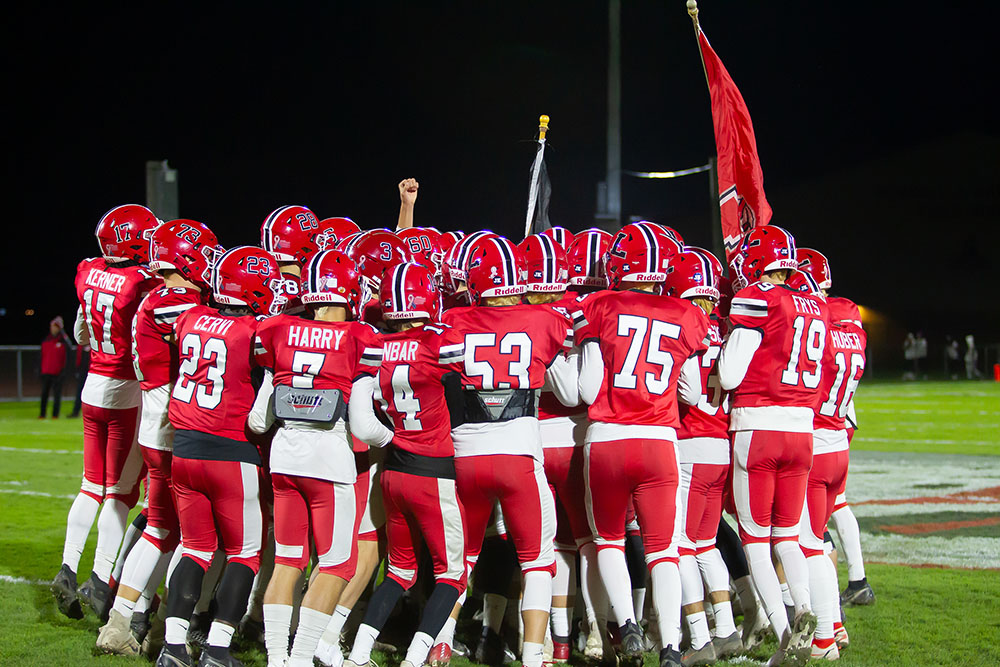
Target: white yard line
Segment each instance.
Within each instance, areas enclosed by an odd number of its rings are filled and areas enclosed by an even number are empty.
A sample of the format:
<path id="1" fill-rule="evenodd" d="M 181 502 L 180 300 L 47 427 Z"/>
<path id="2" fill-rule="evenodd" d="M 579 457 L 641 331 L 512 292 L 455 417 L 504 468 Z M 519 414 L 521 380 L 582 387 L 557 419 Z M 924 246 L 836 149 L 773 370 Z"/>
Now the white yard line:
<path id="1" fill-rule="evenodd" d="M 77 450 L 57 449 L 25 448 L 18 447 L 0 446 L 0 452 L 30 453 L 31 454 L 71 454 L 78 455 L 83 453 L 82 449 Z"/>
<path id="2" fill-rule="evenodd" d="M 30 579 L 8 575 L 0 575 L 0 582 L 16 584 L 24 584 L 40 586 L 47 586 L 52 582 L 34 579 Z"/>
<path id="3" fill-rule="evenodd" d="M 24 496 L 42 497 L 47 498 L 73 500 L 78 496 L 75 494 L 71 495 L 55 494 L 37 491 L 14 489 L 8 489 L 0 488 L 0 493 Z"/>
<path id="4" fill-rule="evenodd" d="M 853 439 L 859 442 L 882 443 L 911 444 L 955 445 L 993 446 L 1000 444 L 1000 440 L 964 440 L 942 439 L 920 439 L 898 438 L 884 438 L 861 436 L 855 436 Z"/>

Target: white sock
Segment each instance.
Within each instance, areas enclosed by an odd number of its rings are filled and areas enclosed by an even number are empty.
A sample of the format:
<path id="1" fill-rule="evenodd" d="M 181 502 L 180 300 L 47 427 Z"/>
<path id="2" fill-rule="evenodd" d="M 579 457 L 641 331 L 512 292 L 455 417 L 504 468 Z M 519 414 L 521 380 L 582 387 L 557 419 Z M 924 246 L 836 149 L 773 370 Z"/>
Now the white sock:
<path id="1" fill-rule="evenodd" d="M 561 643 L 567 643 L 570 633 L 572 607 L 552 607 L 550 611 L 550 622 L 553 641 L 557 641 Z"/>
<path id="2" fill-rule="evenodd" d="M 189 626 L 189 620 L 178 617 L 168 617 L 165 621 L 165 642 L 169 644 L 180 645 L 184 645 L 186 639 Z"/>
<path id="3" fill-rule="evenodd" d="M 457 623 L 456 619 L 449 616 L 434 641 L 434 645 L 441 644 L 446 644 L 450 649 L 453 645 L 455 632 Z"/>
<path id="4" fill-rule="evenodd" d="M 653 591 L 653 602 L 661 635 L 662 646 L 678 648 L 680 643 L 680 629 L 681 585 L 678 567 L 676 563 L 668 561 L 661 561 L 654 566 L 650 572 Z"/>
<path id="5" fill-rule="evenodd" d="M 413 637 L 409 646 L 405 659 L 417 667 L 419 667 L 425 663 L 431 648 L 434 640 L 429 634 L 422 632 L 417 632 Z M 288 667 L 295 667 L 291 665 Z"/>
<path id="6" fill-rule="evenodd" d="M 787 607 L 794 607 L 794 602 L 791 595 L 789 584 L 787 582 L 782 582 L 781 583 L 779 579 L 783 605 Z"/>
<path id="7" fill-rule="evenodd" d="M 633 614 L 637 623 L 641 622 L 644 616 L 644 609 L 647 589 L 645 587 L 641 588 L 633 588 L 631 591 L 633 607 Z"/>
<path id="8" fill-rule="evenodd" d="M 134 547 L 136 546 L 142 535 L 142 531 L 137 528 L 134 522 L 128 522 L 126 526 L 124 535 L 120 549 L 111 574 L 111 577 L 114 581 L 121 582 L 122 574 L 125 562 Z M 136 590 L 142 590 L 143 586 L 135 586 Z"/>
<path id="9" fill-rule="evenodd" d="M 132 612 L 139 614 L 145 613 L 149 609 L 153 595 L 144 590 L 136 601 Z"/>
<path id="10" fill-rule="evenodd" d="M 340 635 L 352 609 L 341 605 L 337 605 L 323 634 L 321 641 L 334 645 L 338 645 L 340 640 Z"/>
<path id="11" fill-rule="evenodd" d="M 210 627 L 207 642 L 209 646 L 228 649 L 231 643 L 232 637 L 235 631 L 235 627 L 218 621 L 213 621 Z"/>
<path id="12" fill-rule="evenodd" d="M 714 636 L 721 638 L 727 637 L 736 631 L 735 623 L 730 600 L 725 600 L 720 602 L 711 604 L 715 619 Z"/>
<path id="13" fill-rule="evenodd" d="M 703 647 L 707 643 L 711 641 L 711 636 L 708 625 L 707 617 L 704 611 L 687 614 L 685 617 L 691 636 L 691 647 L 697 650 Z"/>
<path id="14" fill-rule="evenodd" d="M 629 576 L 624 552 L 616 548 L 599 549 L 597 553 L 601 580 L 608 595 L 612 613 L 619 627 L 635 620 L 631 594 Z"/>
<path id="15" fill-rule="evenodd" d="M 865 571 L 860 540 L 860 531 L 858 522 L 849 505 L 835 511 L 832 515 L 836 530 L 840 538 L 841 551 L 846 559 L 849 581 L 859 581 L 865 578 Z"/>
<path id="16" fill-rule="evenodd" d="M 136 603 L 135 601 L 128 600 L 122 596 L 119 595 L 115 597 L 112 610 L 117 612 L 127 619 L 131 619 Z"/>
<path id="17" fill-rule="evenodd" d="M 774 548 L 784 570 L 786 580 L 796 613 L 810 608 L 809 571 L 805 557 L 797 541 L 786 540 L 777 543 Z"/>
<path id="18" fill-rule="evenodd" d="M 288 658 L 288 647 L 292 609 L 291 605 L 277 604 L 263 604 L 264 640 L 269 663 L 279 665 Z"/>
<path id="19" fill-rule="evenodd" d="M 125 532 L 129 508 L 124 502 L 115 498 L 107 498 L 97 521 L 98 532 L 97 543 L 95 551 L 93 571 L 101 581 L 108 582 Z"/>
<path id="20" fill-rule="evenodd" d="M 781 638 L 789 627 L 787 617 L 782 599 L 781 586 L 772 563 L 770 543 L 749 543 L 744 545 L 744 549 L 755 590 L 777 637 Z"/>
<path id="21" fill-rule="evenodd" d="M 523 667 L 540 667 L 543 659 L 543 643 L 528 642 L 526 640 L 523 644 L 522 655 L 522 661 Z"/>
<path id="22" fill-rule="evenodd" d="M 366 624 L 362 623 L 358 629 L 354 644 L 351 651 L 348 659 L 357 664 L 364 665 L 368 663 L 376 639 L 380 630 Z"/>
<path id="23" fill-rule="evenodd" d="M 94 520 L 100 507 L 100 503 L 84 493 L 79 492 L 68 513 L 67 524 L 62 563 L 68 566 L 74 573 L 78 572 L 79 562 Z"/>
<path id="24" fill-rule="evenodd" d="M 483 623 L 492 630 L 499 633 L 502 625 L 507 606 L 507 598 L 502 595 L 487 593 L 483 599 Z"/>
<path id="25" fill-rule="evenodd" d="M 575 552 L 560 551 L 555 551 L 556 572 L 553 578 L 553 596 L 570 596 L 575 594 L 576 568 L 576 556 Z"/>
<path id="26" fill-rule="evenodd" d="M 121 585 L 126 586 L 135 590 L 143 591 L 146 587 L 163 554 L 148 540 L 140 539 L 138 543 L 130 550 L 125 558 L 119 581 Z"/>
<path id="27" fill-rule="evenodd" d="M 288 663 L 288 667 L 313 667 L 313 656 L 322 635 L 330 620 L 331 615 L 303 606 L 299 610 L 299 620 L 291 652 Z"/>
<path id="28" fill-rule="evenodd" d="M 824 555 L 810 556 L 807 560 L 810 578 L 811 605 L 818 619 L 815 637 L 821 639 L 834 638 L 834 622 L 839 620 L 839 605 L 838 586 L 835 567 L 828 557 Z"/>
<path id="29" fill-rule="evenodd" d="M 581 592 L 587 617 L 588 627 L 598 626 L 603 630 L 607 621 L 609 603 L 606 591 L 601 579 L 596 546 L 592 541 L 580 548 L 580 570 Z"/>

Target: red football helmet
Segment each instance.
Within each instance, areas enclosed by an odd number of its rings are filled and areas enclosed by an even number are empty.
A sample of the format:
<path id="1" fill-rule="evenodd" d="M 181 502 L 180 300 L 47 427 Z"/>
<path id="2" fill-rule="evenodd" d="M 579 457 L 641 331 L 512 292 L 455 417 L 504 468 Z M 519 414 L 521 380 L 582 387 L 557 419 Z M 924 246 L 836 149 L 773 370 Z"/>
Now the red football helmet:
<path id="1" fill-rule="evenodd" d="M 573 243 L 574 236 L 570 231 L 563 227 L 556 226 L 543 231 L 540 233 L 548 236 L 556 243 L 563 248 L 564 251 L 568 251 L 569 246 Z"/>
<path id="2" fill-rule="evenodd" d="M 443 252 L 440 241 L 442 236 L 440 232 L 432 228 L 412 227 L 397 231 L 397 236 L 404 242 L 411 261 L 432 269 L 435 273 L 439 272 L 443 258 Z"/>
<path id="3" fill-rule="evenodd" d="M 336 243 L 335 249 L 345 252 L 354 240 L 361 236 L 362 232 L 357 232 L 344 237 Z"/>
<path id="4" fill-rule="evenodd" d="M 153 231 L 160 223 L 152 211 L 141 205 L 128 204 L 115 207 L 103 215 L 97 225 L 95 232 L 102 255 L 109 262 L 133 261 L 143 264 L 149 261 L 149 242 Z"/>
<path id="5" fill-rule="evenodd" d="M 825 255 L 815 250 L 807 248 L 799 248 L 796 254 L 796 258 L 798 262 L 798 270 L 808 272 L 818 284 L 821 289 L 828 290 L 832 287 L 832 277 L 829 262 Z"/>
<path id="6" fill-rule="evenodd" d="M 450 249 L 465 237 L 465 233 L 461 231 L 450 231 L 442 234 L 440 240 L 443 254 L 447 254 Z"/>
<path id="7" fill-rule="evenodd" d="M 494 233 L 482 230 L 465 236 L 448 251 L 442 260 L 442 288 L 445 293 L 454 294 L 458 292 L 459 284 L 467 281 L 467 266 L 473 250 L 478 243 L 483 240 L 498 237 Z"/>
<path id="8" fill-rule="evenodd" d="M 280 313 L 286 301 L 286 297 L 281 293 L 282 277 L 275 259 L 272 255 L 259 248 L 251 246 L 239 246 L 223 253 L 214 265 L 212 279 L 213 297 L 216 302 L 226 305 L 245 306 L 255 315 L 275 315 Z"/>
<path id="9" fill-rule="evenodd" d="M 333 249 L 341 239 L 360 232 L 360 228 L 354 221 L 349 218 L 343 217 L 331 217 L 319 221 L 319 230 L 316 239 L 317 245 L 320 250 L 329 249 Z"/>
<path id="10" fill-rule="evenodd" d="M 710 264 L 718 285 L 722 290 L 720 282 L 724 276 L 724 268 L 721 262 L 713 253 L 706 249 L 694 246 L 684 246 L 684 252 L 694 252 L 703 256 Z"/>
<path id="11" fill-rule="evenodd" d="M 798 267 L 797 254 L 794 237 L 787 231 L 775 225 L 757 226 L 747 234 L 743 243 L 744 265 L 744 273 L 750 278 L 751 282 L 757 282 L 766 272 L 784 269 L 794 270 Z"/>
<path id="12" fill-rule="evenodd" d="M 377 294 L 384 273 L 397 264 L 406 261 L 407 257 L 404 242 L 395 234 L 383 229 L 379 229 L 363 232 L 348 243 L 345 253 L 354 261 L 365 285 L 373 294 Z"/>
<path id="13" fill-rule="evenodd" d="M 611 234 L 601 229 L 591 228 L 575 235 L 572 243 L 567 251 L 569 285 L 606 288 L 608 284 L 605 269 L 605 256 L 613 238 Z"/>
<path id="14" fill-rule="evenodd" d="M 214 233 L 204 224 L 193 220 L 179 219 L 162 224 L 154 230 L 150 241 L 149 266 L 151 270 L 158 271 L 170 269 L 178 271 L 185 279 L 206 287 L 210 286 L 212 265 L 217 257 L 223 252 Z"/>
<path id="15" fill-rule="evenodd" d="M 655 236 L 662 251 L 668 259 L 684 250 L 683 241 L 678 240 L 673 230 L 657 223 L 646 221 L 641 221 L 633 224 L 650 229 Z"/>
<path id="16" fill-rule="evenodd" d="M 306 265 L 301 281 L 301 300 L 303 304 L 322 304 L 345 305 L 355 319 L 359 318 L 362 305 L 370 299 L 370 294 L 363 286 L 360 273 L 354 261 L 346 254 L 338 250 L 326 250 L 315 254 Z"/>
<path id="17" fill-rule="evenodd" d="M 435 321 L 441 316 L 441 295 L 432 272 L 429 268 L 414 263 L 401 263 L 393 267 L 386 275 L 381 285 L 379 297 L 383 317 L 385 321 L 425 318 Z"/>
<path id="18" fill-rule="evenodd" d="M 670 259 L 664 286 L 664 294 L 671 296 L 687 299 L 699 297 L 711 299 L 714 303 L 720 300 L 720 292 L 718 284 L 718 277 L 711 262 L 701 253 L 692 251 L 684 251 Z"/>
<path id="19" fill-rule="evenodd" d="M 302 266 L 317 249 L 317 236 L 320 231 L 320 224 L 314 213 L 306 207 L 294 205 L 281 207 L 275 210 L 266 218 L 261 227 L 261 247 L 281 262 L 295 262 Z"/>
<path id="20" fill-rule="evenodd" d="M 641 282 L 662 283 L 666 280 L 669 258 L 676 254 L 677 244 L 663 232 L 657 234 L 651 225 L 639 223 L 632 223 L 622 228 L 613 239 L 606 256 L 606 269 L 611 289 L 624 289 L 624 282 Z"/>
<path id="21" fill-rule="evenodd" d="M 527 292 L 545 293 L 562 292 L 566 290 L 568 277 L 568 264 L 565 251 L 549 234 L 542 233 L 529 236 L 517 247 L 525 258 L 527 271 Z"/>
<path id="22" fill-rule="evenodd" d="M 525 259 L 516 246 L 506 238 L 496 236 L 480 241 L 474 249 L 468 263 L 467 276 L 467 286 L 473 303 L 479 305 L 483 298 L 492 297 L 522 295 L 527 291 L 526 278 L 527 271 Z"/>
<path id="23" fill-rule="evenodd" d="M 822 296 L 822 292 L 819 285 L 812 275 L 804 271 L 794 270 L 789 275 L 784 284 L 795 291 Z"/>

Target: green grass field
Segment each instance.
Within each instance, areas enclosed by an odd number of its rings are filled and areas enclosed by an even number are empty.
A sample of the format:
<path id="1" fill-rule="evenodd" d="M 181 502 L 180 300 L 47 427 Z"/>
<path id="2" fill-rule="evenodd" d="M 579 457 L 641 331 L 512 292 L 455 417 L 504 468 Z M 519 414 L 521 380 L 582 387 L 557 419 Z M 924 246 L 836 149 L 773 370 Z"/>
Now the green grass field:
<path id="1" fill-rule="evenodd" d="M 853 443 L 852 482 L 847 491 L 862 525 L 864 549 L 886 563 L 947 562 L 953 569 L 870 563 L 867 574 L 879 598 L 876 606 L 847 609 L 851 645 L 841 657 L 844 665 L 1000 665 L 1000 573 L 995 569 L 1000 561 L 1000 499 L 988 495 L 968 505 L 967 494 L 997 488 L 1000 463 L 1000 384 L 954 382 L 863 385 L 857 397 L 860 428 Z M 38 421 L 36 404 L 0 404 L 0 662 L 0 666 L 29 665 L 149 664 L 142 660 L 92 655 L 98 623 L 93 616 L 74 622 L 59 615 L 45 584 L 58 569 L 68 508 L 79 486 L 82 470 L 80 420 Z M 263 654 L 253 651 L 240 655 L 249 665 L 265 665 Z M 86 573 L 91 565 L 94 533 L 79 568 Z M 767 658 L 766 649 L 751 657 L 759 662 Z M 916 535 L 908 527 L 916 523 L 922 526 Z M 466 667 L 467 661 L 455 659 L 456 667 Z"/>

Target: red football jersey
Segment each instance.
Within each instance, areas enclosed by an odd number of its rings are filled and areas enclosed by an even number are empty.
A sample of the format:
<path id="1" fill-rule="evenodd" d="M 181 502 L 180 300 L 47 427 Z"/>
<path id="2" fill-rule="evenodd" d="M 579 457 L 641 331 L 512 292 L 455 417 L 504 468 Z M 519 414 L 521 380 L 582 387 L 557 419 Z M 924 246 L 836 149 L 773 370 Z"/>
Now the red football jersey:
<path id="1" fill-rule="evenodd" d="M 562 417 L 585 415 L 588 407 L 583 403 L 573 407 L 567 407 L 560 402 L 552 391 L 543 391 L 539 393 L 538 410 L 538 420 L 544 420 Z M 559 301 L 540 305 L 535 307 L 545 307 L 555 309 L 568 317 L 572 318 L 572 313 L 576 311 L 578 307 L 577 303 L 579 295 L 573 292 L 566 292 Z"/>
<path id="2" fill-rule="evenodd" d="M 723 339 L 720 329 L 720 320 L 714 312 L 709 318 L 708 337 L 708 348 L 698 353 L 701 378 L 702 396 L 697 406 L 689 406 L 683 403 L 679 403 L 680 426 L 677 430 L 678 439 L 703 438 L 717 438 L 728 439 L 729 419 L 728 415 L 729 407 L 727 397 L 721 387 L 718 372 L 718 361 L 722 348 Z"/>
<path id="3" fill-rule="evenodd" d="M 174 382 L 178 376 L 179 357 L 177 345 L 166 342 L 173 333 L 174 324 L 181 313 L 203 302 L 203 294 L 197 290 L 183 287 L 164 287 L 150 291 L 141 302 L 132 324 L 132 349 L 135 372 L 143 390 L 148 390 Z"/>
<path id="4" fill-rule="evenodd" d="M 452 327 L 436 323 L 383 336 L 383 363 L 378 373 L 378 388 L 375 397 L 393 424 L 394 432 L 392 445 L 418 455 L 433 457 L 446 457 L 455 455 L 451 434 L 451 418 L 446 401 L 443 380 L 448 373 L 462 373 L 464 358 L 464 343 L 462 334 Z"/>
<path id="5" fill-rule="evenodd" d="M 174 327 L 180 358 L 179 374 L 169 404 L 169 419 L 177 430 L 193 430 L 234 440 L 246 442 L 245 424 L 255 399 L 255 392 L 251 380 L 251 371 L 253 366 L 252 351 L 258 320 L 250 315 L 226 315 L 213 308 L 201 305 L 189 309 L 179 316 Z"/>
<path id="6" fill-rule="evenodd" d="M 524 304 L 507 306 L 475 306 L 454 308 L 444 313 L 443 321 L 464 333 L 465 354 L 463 382 L 466 389 L 485 390 L 510 389 L 540 389 L 544 384 L 546 371 L 559 355 L 570 349 L 573 339 L 572 323 L 568 316 L 551 308 L 545 308 Z"/>
<path id="7" fill-rule="evenodd" d="M 283 314 L 261 321 L 257 328 L 255 351 L 257 365 L 273 369 L 274 385 L 284 385 L 297 388 L 333 389 L 340 390 L 345 402 L 350 400 L 352 382 L 364 375 L 374 376 L 378 371 L 382 356 L 382 346 L 379 333 L 372 327 L 359 321 L 331 322 L 305 319 L 294 315 Z"/>
<path id="8" fill-rule="evenodd" d="M 866 360 L 865 350 L 867 339 L 866 334 L 862 328 L 853 322 L 843 322 L 830 326 L 822 364 L 823 368 L 819 390 L 819 394 L 822 402 L 818 405 L 814 421 L 814 429 L 842 430 L 846 428 L 845 419 L 848 413 L 848 407 L 856 391 L 864 371 Z"/>
<path id="9" fill-rule="evenodd" d="M 133 265 L 121 268 L 110 265 L 102 258 L 93 258 L 82 261 L 78 266 L 75 282 L 76 293 L 86 318 L 92 347 L 90 373 L 125 380 L 135 380 L 136 376 L 132 361 L 132 321 L 144 296 L 162 284 L 160 278 L 141 266 Z"/>
<path id="10" fill-rule="evenodd" d="M 581 298 L 580 309 L 574 316 L 577 342 L 581 347 L 591 340 L 599 343 L 605 370 L 605 376 L 596 399 L 588 410 L 591 421 L 618 424 L 652 425 L 676 428 L 679 424 L 677 393 L 677 385 L 682 366 L 691 356 L 707 347 L 708 319 L 700 308 L 689 301 L 636 290 L 620 291 L 604 290 Z"/>
<path id="11" fill-rule="evenodd" d="M 730 310 L 730 323 L 733 329 L 742 327 L 757 330 L 762 334 L 762 341 L 752 358 L 743 381 L 731 394 L 731 408 L 771 406 L 814 408 L 818 400 L 822 369 L 821 363 L 826 344 L 828 324 L 828 309 L 824 298 L 795 291 L 789 287 L 760 282 L 743 289 L 734 296 Z"/>

